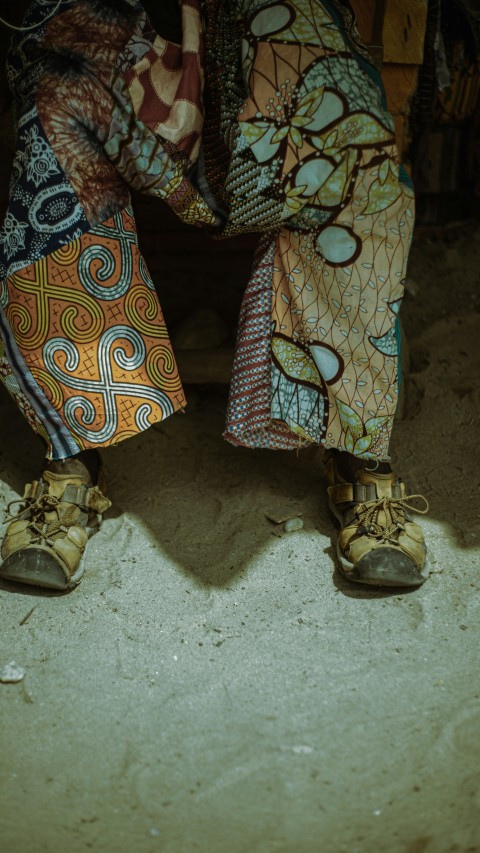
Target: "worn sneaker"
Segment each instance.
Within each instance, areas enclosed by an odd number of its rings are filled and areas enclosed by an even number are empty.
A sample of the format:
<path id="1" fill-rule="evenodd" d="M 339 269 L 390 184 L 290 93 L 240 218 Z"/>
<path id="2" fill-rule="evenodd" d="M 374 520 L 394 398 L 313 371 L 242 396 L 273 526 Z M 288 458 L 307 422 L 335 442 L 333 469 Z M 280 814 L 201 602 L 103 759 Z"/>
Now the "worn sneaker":
<path id="1" fill-rule="evenodd" d="M 421 495 L 407 495 L 405 485 L 393 472 L 381 473 L 362 467 L 356 470 L 351 482 L 346 481 L 339 473 L 336 454 L 329 452 L 325 454 L 325 468 L 328 487 L 329 505 L 340 526 L 337 550 L 343 574 L 348 580 L 375 586 L 396 587 L 417 587 L 425 581 L 426 548 L 422 528 L 411 520 L 410 512 L 425 514 L 429 508 L 427 500 Z M 412 501 L 423 501 L 423 507 L 417 508 Z"/>
<path id="2" fill-rule="evenodd" d="M 1 555 L 4 561 L 0 567 L 0 577 L 6 580 L 58 590 L 69 590 L 76 586 L 83 576 L 82 556 L 91 531 L 91 524 L 112 505 L 97 486 L 92 486 L 84 477 L 74 474 L 59 474 L 46 470 L 38 481 L 27 484 L 21 505 L 15 516 L 7 515 L 8 526 L 1 549 Z"/>

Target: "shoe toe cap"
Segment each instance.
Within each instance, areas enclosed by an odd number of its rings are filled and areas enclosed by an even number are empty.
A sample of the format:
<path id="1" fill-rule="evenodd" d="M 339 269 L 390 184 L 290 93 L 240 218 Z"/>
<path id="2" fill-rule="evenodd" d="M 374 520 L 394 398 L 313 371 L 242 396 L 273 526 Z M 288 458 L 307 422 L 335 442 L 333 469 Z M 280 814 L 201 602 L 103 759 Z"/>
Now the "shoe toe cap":
<path id="1" fill-rule="evenodd" d="M 373 549 L 363 556 L 355 566 L 352 576 L 352 580 L 370 585 L 400 587 L 413 587 L 420 586 L 425 580 L 417 566 L 412 559 L 399 548 L 393 547 L 381 547 Z"/>
<path id="2" fill-rule="evenodd" d="M 72 584 L 68 579 L 59 562 L 54 555 L 45 549 L 36 547 L 27 547 L 10 554 L 0 567 L 0 577 L 4 580 L 57 590 L 68 590 Z"/>

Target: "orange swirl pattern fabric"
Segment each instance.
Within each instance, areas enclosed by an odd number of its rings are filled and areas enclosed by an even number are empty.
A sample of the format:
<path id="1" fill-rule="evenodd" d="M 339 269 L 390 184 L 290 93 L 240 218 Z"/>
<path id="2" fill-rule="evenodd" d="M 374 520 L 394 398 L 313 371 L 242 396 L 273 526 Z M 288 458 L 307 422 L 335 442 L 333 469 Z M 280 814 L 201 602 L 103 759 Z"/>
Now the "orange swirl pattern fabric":
<path id="1" fill-rule="evenodd" d="M 7 278 L 9 302 L 5 313 L 28 370 L 55 411 L 59 413 L 80 449 L 114 444 L 163 419 L 185 405 L 184 395 L 157 296 L 139 251 L 132 211 L 127 209 L 46 257 Z"/>

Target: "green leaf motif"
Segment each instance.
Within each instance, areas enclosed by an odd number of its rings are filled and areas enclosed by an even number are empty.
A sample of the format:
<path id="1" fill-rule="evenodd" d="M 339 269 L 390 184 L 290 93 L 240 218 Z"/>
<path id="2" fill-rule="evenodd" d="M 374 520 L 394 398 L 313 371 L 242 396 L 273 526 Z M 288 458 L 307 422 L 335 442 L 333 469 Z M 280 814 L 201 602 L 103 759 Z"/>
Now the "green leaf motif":
<path id="1" fill-rule="evenodd" d="M 386 159 L 380 166 L 378 170 L 378 178 L 381 185 L 383 186 L 389 177 L 389 174 L 391 169 L 391 165 L 390 160 Z"/>
<path id="2" fill-rule="evenodd" d="M 311 119 L 308 117 L 301 116 L 297 114 L 291 119 L 291 125 L 294 127 L 303 127 L 311 123 Z"/>
<path id="3" fill-rule="evenodd" d="M 300 98 L 297 105 L 296 116 L 298 115 L 311 117 L 320 107 L 324 97 L 325 86 L 323 85 L 308 92 Z"/>
<path id="4" fill-rule="evenodd" d="M 352 174 L 356 164 L 358 155 L 356 150 L 349 150 L 343 154 L 339 164 L 320 188 L 316 194 L 314 200 L 319 206 L 332 207 L 336 206 L 342 202 L 346 194 L 351 181 Z"/>
<path id="5" fill-rule="evenodd" d="M 295 197 L 303 194 L 307 188 L 306 184 L 295 187 L 289 182 L 286 188 L 286 195 L 290 197 Z"/>
<path id="6" fill-rule="evenodd" d="M 272 350 L 275 355 L 285 374 L 289 377 L 301 383 L 303 381 L 318 386 L 323 384 L 315 364 L 313 360 L 302 348 L 297 346 L 293 341 L 287 341 L 280 337 L 274 335 L 272 339 Z"/>
<path id="7" fill-rule="evenodd" d="M 283 211 L 285 215 L 288 212 L 292 214 L 297 214 L 304 206 L 304 202 L 297 198 L 289 196 L 286 196 L 284 207 Z"/>
<path id="8" fill-rule="evenodd" d="M 347 429 L 345 436 L 345 446 L 347 451 L 351 454 L 353 454 L 355 445 L 354 444 L 354 440 L 350 430 L 351 429 Z"/>
<path id="9" fill-rule="evenodd" d="M 373 445 L 377 440 L 383 427 L 385 426 L 392 420 L 392 416 L 382 416 L 380 417 L 373 417 L 367 420 L 365 424 L 365 430 L 367 435 L 371 437 Z"/>
<path id="10" fill-rule="evenodd" d="M 289 130 L 288 126 L 284 126 L 280 128 L 279 128 L 272 137 L 271 140 L 272 143 L 280 143 L 285 137 L 288 134 Z"/>
<path id="11" fill-rule="evenodd" d="M 367 420 L 365 424 L 365 428 L 367 435 L 375 435 L 379 429 L 388 423 L 392 416 L 381 416 L 379 417 L 373 417 Z"/>
<path id="12" fill-rule="evenodd" d="M 270 122 L 260 121 L 255 122 L 238 122 L 242 132 L 251 144 L 257 141 L 265 135 L 270 126 Z"/>
<path id="13" fill-rule="evenodd" d="M 316 146 L 326 154 L 334 155 L 340 150 L 350 147 L 358 148 L 367 145 L 376 145 L 381 146 L 393 141 L 393 133 L 371 115 L 366 113 L 354 113 L 339 120 L 334 129 L 324 134 L 320 134 Z"/>
<path id="14" fill-rule="evenodd" d="M 301 134 L 296 128 L 292 126 L 290 129 L 290 135 L 292 139 L 293 142 L 297 148 L 302 148 L 303 144 L 303 139 Z"/>
<path id="15" fill-rule="evenodd" d="M 342 426 L 346 434 L 349 430 L 354 440 L 358 440 L 364 436 L 364 425 L 358 414 L 350 407 L 346 404 L 338 401 L 337 405 Z"/>
<path id="16" fill-rule="evenodd" d="M 359 456 L 363 454 L 370 448 L 372 442 L 372 435 L 367 435 L 357 440 L 355 444 L 353 454 Z"/>
<path id="17" fill-rule="evenodd" d="M 379 177 L 374 180 L 369 189 L 367 207 L 363 210 L 364 215 L 377 213 L 387 208 L 396 201 L 402 192 L 402 188 L 392 169 L 388 168 L 385 174 L 384 163 L 379 169 Z"/>

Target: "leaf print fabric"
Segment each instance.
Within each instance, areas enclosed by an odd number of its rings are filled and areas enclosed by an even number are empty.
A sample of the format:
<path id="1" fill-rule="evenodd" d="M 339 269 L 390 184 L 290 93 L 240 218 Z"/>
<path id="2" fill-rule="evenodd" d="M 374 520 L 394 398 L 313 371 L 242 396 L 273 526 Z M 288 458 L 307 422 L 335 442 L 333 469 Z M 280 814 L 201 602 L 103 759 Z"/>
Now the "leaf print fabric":
<path id="1" fill-rule="evenodd" d="M 398 395 L 398 338 L 396 326 L 412 232 L 414 202 L 411 187 L 400 181 L 392 120 L 384 108 L 383 93 L 374 68 L 365 59 L 349 17 L 342 18 L 340 4 L 328 2 L 251 2 L 236 3 L 235 24 L 241 23 L 244 47 L 241 71 L 245 94 L 238 108 L 237 134 L 223 122 L 225 140 L 234 140 L 224 184 L 230 214 L 229 233 L 248 227 L 271 231 L 270 253 L 273 258 L 269 283 L 271 299 L 270 358 L 258 386 L 269 378 L 272 399 L 268 418 L 251 418 L 247 407 L 241 421 L 236 414 L 239 408 L 234 387 L 226 435 L 230 440 L 252 446 L 292 448 L 316 442 L 368 458 L 388 459 L 389 438 Z M 256 180 L 258 221 L 250 194 Z M 253 176 L 251 182 L 229 179 L 242 173 Z M 244 349 L 243 327 L 249 324 L 245 316 L 240 331 L 240 348 Z"/>

